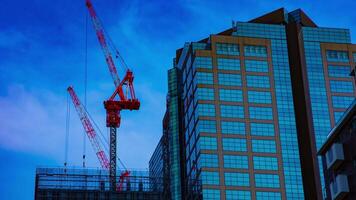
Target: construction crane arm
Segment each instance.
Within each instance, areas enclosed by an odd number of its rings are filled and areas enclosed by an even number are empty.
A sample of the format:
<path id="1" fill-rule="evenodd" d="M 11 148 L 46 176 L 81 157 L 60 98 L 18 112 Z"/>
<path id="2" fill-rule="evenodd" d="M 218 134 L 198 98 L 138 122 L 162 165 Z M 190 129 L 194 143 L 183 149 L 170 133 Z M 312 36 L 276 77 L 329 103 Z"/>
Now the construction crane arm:
<path id="1" fill-rule="evenodd" d="M 108 44 L 105 37 L 104 30 L 96 13 L 92 3 L 91 4 L 91 0 L 86 0 L 86 5 L 93 23 L 93 25 L 101 47 L 103 51 L 105 58 L 107 64 L 111 75 L 115 85 L 115 87 L 119 87 L 120 79 L 118 73 L 113 60 L 111 52 L 110 52 Z"/>
<path id="2" fill-rule="evenodd" d="M 69 86 L 67 90 L 71 97 L 73 103 L 77 112 L 84 129 L 87 134 L 88 137 L 91 144 L 94 149 L 101 165 L 103 169 L 109 169 L 110 165 L 109 166 L 109 161 L 105 153 L 101 147 L 100 143 L 97 136 L 95 129 L 94 129 L 87 113 L 84 107 L 81 103 L 73 88 L 74 87 Z"/>

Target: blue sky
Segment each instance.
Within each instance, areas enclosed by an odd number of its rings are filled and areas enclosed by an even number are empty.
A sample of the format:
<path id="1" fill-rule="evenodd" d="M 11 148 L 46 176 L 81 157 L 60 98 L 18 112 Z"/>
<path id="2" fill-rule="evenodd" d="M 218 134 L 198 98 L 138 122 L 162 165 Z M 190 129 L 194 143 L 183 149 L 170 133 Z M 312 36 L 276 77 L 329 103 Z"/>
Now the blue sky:
<path id="1" fill-rule="evenodd" d="M 73 1 L 69 0 L 55 1 L 34 0 L 30 1 L 20 0 L 2 0 L 0 8 L 0 179 L 0 199 L 33 199 L 34 175 L 36 166 L 63 166 L 65 144 L 66 86 L 73 85 L 79 96 L 83 99 L 84 83 L 85 21 L 86 12 L 83 0 Z M 353 36 L 356 31 L 356 15 L 354 11 L 356 3 L 349 1 L 261 1 L 254 0 L 238 1 L 175 1 L 155 0 L 151 1 L 125 0 L 92 0 L 107 30 L 128 64 L 134 70 L 136 92 L 142 103 L 141 110 L 137 112 L 122 112 L 122 126 L 119 130 L 119 156 L 129 168 L 147 168 L 149 159 L 161 135 L 161 123 L 165 108 L 165 99 L 167 88 L 167 70 L 171 67 L 175 51 L 187 41 L 195 41 L 231 27 L 231 20 L 245 21 L 281 7 L 291 10 L 301 8 L 320 26 L 350 28 Z M 105 133 L 105 113 L 102 102 L 110 95 L 114 87 L 91 24 L 89 22 L 88 35 L 88 110 Z M 70 121 L 69 154 L 69 164 L 77 166 L 81 164 L 81 157 L 83 146 L 83 133 L 81 125 L 73 108 Z M 87 165 L 93 167 L 100 166 L 90 145 L 87 141 Z"/>

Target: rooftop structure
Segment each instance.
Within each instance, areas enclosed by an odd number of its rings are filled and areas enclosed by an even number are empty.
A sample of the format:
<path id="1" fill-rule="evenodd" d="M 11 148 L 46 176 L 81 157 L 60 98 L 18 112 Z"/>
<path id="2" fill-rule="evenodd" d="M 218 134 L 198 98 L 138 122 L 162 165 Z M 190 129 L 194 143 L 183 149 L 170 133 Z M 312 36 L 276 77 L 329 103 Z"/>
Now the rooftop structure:
<path id="1" fill-rule="evenodd" d="M 131 171 L 131 174 L 125 182 L 124 182 L 120 191 L 111 190 L 110 185 L 109 170 L 92 169 L 84 168 L 79 169 L 73 168 L 37 168 L 36 172 L 35 193 L 35 200 L 49 200 L 56 199 L 60 200 L 75 199 L 107 199 L 122 200 L 126 199 L 143 200 L 150 199 L 155 200 L 159 200 L 163 199 L 163 181 L 162 177 L 156 177 L 148 176 L 148 171 Z"/>

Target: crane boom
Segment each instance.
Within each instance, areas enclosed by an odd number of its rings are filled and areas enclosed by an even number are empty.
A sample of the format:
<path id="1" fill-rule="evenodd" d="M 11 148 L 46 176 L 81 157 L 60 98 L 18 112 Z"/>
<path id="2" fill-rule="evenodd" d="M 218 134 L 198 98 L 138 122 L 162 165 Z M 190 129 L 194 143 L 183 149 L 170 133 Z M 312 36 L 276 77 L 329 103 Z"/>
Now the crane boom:
<path id="1" fill-rule="evenodd" d="M 78 114 L 87 135 L 95 151 L 101 165 L 103 169 L 109 169 L 110 165 L 109 166 L 109 161 L 98 140 L 97 135 L 90 121 L 86 111 L 82 104 L 81 103 L 73 88 L 71 86 L 67 89 L 70 95 L 76 110 Z"/>
<path id="2" fill-rule="evenodd" d="M 105 37 L 104 30 L 97 15 L 93 6 L 90 0 L 86 0 L 86 5 L 89 11 L 93 24 L 97 36 L 101 47 L 103 51 L 109 70 L 115 85 L 115 87 L 118 87 L 120 83 L 120 79 L 112 57 L 112 55 L 110 51 Z"/>

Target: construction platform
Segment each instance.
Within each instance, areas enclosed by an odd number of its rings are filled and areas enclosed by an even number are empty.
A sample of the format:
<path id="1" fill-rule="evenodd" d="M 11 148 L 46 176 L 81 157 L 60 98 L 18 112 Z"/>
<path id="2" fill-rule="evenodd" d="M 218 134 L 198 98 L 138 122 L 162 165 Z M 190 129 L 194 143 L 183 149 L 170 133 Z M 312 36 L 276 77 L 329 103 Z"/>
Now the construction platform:
<path id="1" fill-rule="evenodd" d="M 131 171 L 130 175 L 126 181 L 122 183 L 120 190 L 112 191 L 110 188 L 109 174 L 108 170 L 81 168 L 60 168 L 36 168 L 35 193 L 35 200 L 77 200 L 81 199 L 96 200 L 157 200 L 166 199 L 163 184 L 163 177 L 149 177 L 147 171 Z M 119 176 L 117 179 L 119 185 Z"/>

